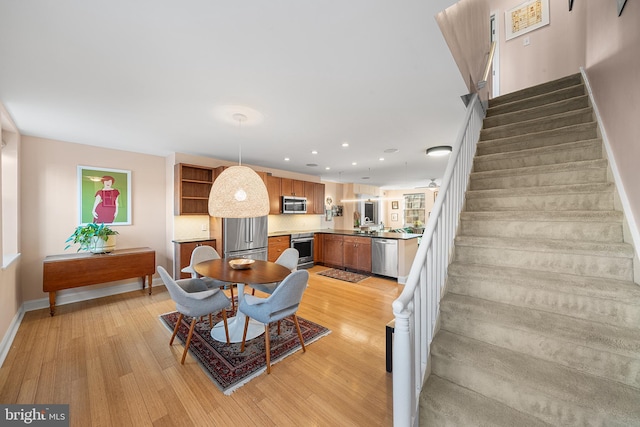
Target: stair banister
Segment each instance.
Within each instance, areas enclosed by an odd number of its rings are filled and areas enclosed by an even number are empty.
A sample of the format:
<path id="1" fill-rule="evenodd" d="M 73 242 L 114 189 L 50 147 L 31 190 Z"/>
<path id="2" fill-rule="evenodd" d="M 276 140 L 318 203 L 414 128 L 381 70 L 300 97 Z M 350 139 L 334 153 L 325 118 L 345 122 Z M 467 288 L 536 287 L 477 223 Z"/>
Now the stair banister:
<path id="1" fill-rule="evenodd" d="M 403 292 L 392 304 L 395 320 L 393 351 L 393 421 L 395 427 L 418 426 L 418 408 L 420 392 L 427 373 L 430 345 L 432 341 L 439 312 L 439 305 L 447 274 L 447 270 L 459 219 L 463 207 L 465 194 L 482 123 L 485 113 L 478 95 L 475 93 L 468 104 L 464 121 L 453 148 L 442 182 L 439 193 L 427 222 L 420 245 L 415 257 Z"/>

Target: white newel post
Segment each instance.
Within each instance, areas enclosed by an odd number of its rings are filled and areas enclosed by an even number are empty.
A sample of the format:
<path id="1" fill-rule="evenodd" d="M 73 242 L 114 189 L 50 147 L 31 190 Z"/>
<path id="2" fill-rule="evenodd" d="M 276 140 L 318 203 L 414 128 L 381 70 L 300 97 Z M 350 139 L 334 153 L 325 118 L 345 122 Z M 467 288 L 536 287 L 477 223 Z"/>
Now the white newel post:
<path id="1" fill-rule="evenodd" d="M 393 414 L 394 426 L 410 426 L 412 414 L 414 413 L 414 395 L 415 385 L 413 380 L 414 376 L 412 370 L 414 366 L 413 360 L 413 352 L 411 348 L 411 340 L 409 324 L 409 319 L 410 315 L 406 311 L 400 315 L 396 314 L 395 323 L 393 347 L 393 370 L 394 374 L 393 393 Z"/>

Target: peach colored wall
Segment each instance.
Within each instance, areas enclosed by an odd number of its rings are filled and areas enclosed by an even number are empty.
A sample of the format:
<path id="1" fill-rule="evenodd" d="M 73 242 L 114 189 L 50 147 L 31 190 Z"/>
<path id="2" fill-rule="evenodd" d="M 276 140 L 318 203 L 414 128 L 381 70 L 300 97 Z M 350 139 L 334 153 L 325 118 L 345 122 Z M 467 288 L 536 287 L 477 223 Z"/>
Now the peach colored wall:
<path id="1" fill-rule="evenodd" d="M 622 15 L 618 17 L 614 2 L 605 2 L 598 0 L 588 0 L 586 4 L 587 38 L 586 49 L 586 71 L 623 184 L 636 224 L 640 222 L 640 143 L 640 85 L 638 78 L 640 74 L 640 4 L 636 1 L 627 1 Z"/>
<path id="2" fill-rule="evenodd" d="M 504 94 L 579 72 L 580 67 L 585 65 L 585 18 L 586 9 L 583 1 L 575 1 L 572 11 L 568 12 L 568 1 L 549 0 L 550 20 L 548 25 L 509 40 L 505 41 L 505 30 L 508 24 L 505 20 L 505 11 L 517 6 L 523 2 L 519 0 L 489 0 L 491 12 L 498 12 L 500 53 L 499 59 L 500 75 L 500 93 Z M 594 0 L 607 4 L 610 8 L 615 8 L 615 1 Z M 530 43 L 527 47 L 523 45 L 525 38 L 529 38 Z"/>
<path id="3" fill-rule="evenodd" d="M 113 227 L 120 233 L 117 237 L 117 246 L 123 248 L 146 246 L 156 250 L 156 264 L 170 268 L 171 264 L 166 249 L 166 187 L 165 158 L 161 157 L 32 137 L 22 136 L 21 174 L 22 220 L 21 234 L 22 254 L 20 275 L 23 301 L 36 300 L 48 296 L 42 290 L 42 262 L 45 256 L 64 253 L 65 241 L 78 224 L 77 181 L 77 166 L 80 165 L 130 170 L 132 185 L 132 225 Z"/>

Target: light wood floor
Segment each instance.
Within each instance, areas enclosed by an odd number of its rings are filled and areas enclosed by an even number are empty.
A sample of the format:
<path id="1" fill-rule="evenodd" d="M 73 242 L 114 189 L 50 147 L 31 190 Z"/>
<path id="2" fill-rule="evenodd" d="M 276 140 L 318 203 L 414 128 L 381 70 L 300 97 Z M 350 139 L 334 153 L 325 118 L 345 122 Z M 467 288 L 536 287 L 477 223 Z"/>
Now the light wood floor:
<path id="1" fill-rule="evenodd" d="M 223 395 L 189 353 L 184 366 L 179 365 L 183 347 L 178 341 L 169 347 L 170 332 L 161 324 L 158 315 L 176 309 L 164 287 L 156 287 L 152 296 L 139 291 L 58 307 L 56 316 L 50 317 L 47 309 L 26 313 L 11 349 L 0 371 L 0 403 L 70 404 L 71 426 L 208 426 L 217 425 L 240 426 L 387 426 L 392 424 L 392 376 L 385 371 L 385 324 L 393 318 L 391 304 L 403 289 L 396 282 L 373 277 L 356 284 L 329 279 L 312 273 L 325 269 L 314 266 L 298 315 L 330 328 L 332 333 L 309 345 L 306 353 L 298 352 L 274 366 L 270 375 L 264 373 L 228 396 Z"/>

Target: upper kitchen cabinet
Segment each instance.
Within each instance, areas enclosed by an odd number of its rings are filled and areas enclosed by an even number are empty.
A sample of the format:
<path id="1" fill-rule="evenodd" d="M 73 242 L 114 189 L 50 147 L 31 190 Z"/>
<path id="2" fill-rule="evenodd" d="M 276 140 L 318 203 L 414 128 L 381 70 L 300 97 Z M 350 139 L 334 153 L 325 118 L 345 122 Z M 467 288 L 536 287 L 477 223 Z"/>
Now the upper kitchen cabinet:
<path id="1" fill-rule="evenodd" d="M 314 190 L 313 209 L 315 214 L 325 214 L 325 184 L 319 183 L 314 183 Z"/>
<path id="2" fill-rule="evenodd" d="M 214 171 L 212 168 L 181 163 L 174 166 L 174 215 L 208 215 L 208 202 L 210 190 L 214 179 Z"/>
<path id="3" fill-rule="evenodd" d="M 281 178 L 281 193 L 280 191 L 281 196 L 291 196 L 304 197 L 304 181 L 291 179 L 287 178 Z"/>
<path id="4" fill-rule="evenodd" d="M 266 185 L 269 196 L 270 208 L 269 215 L 277 215 L 281 213 L 281 198 L 280 194 L 281 190 L 281 178 L 268 175 L 266 178 Z"/>

